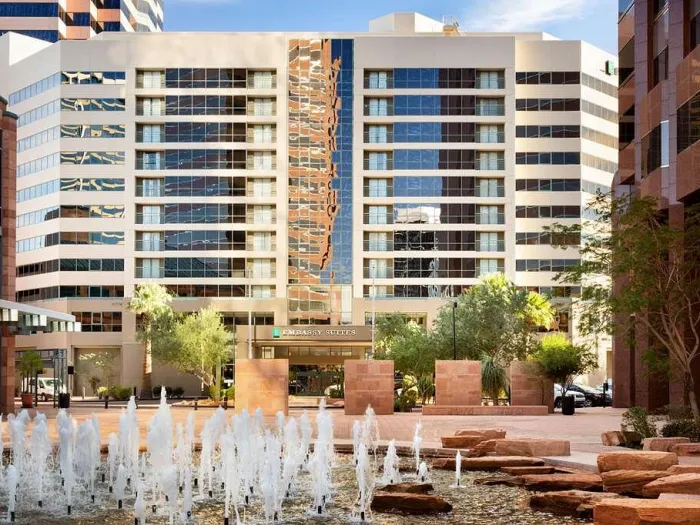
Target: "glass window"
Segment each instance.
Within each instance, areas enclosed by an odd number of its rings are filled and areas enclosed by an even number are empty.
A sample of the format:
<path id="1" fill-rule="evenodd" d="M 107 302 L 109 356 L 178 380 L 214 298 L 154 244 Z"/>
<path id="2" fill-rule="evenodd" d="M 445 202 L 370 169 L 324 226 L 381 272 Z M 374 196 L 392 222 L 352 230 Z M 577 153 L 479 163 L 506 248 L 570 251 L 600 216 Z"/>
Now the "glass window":
<path id="1" fill-rule="evenodd" d="M 387 89 L 387 80 L 388 76 L 386 71 L 372 71 L 369 75 L 369 89 Z"/>
<path id="2" fill-rule="evenodd" d="M 368 206 L 369 218 L 369 224 L 387 224 L 388 206 Z"/>

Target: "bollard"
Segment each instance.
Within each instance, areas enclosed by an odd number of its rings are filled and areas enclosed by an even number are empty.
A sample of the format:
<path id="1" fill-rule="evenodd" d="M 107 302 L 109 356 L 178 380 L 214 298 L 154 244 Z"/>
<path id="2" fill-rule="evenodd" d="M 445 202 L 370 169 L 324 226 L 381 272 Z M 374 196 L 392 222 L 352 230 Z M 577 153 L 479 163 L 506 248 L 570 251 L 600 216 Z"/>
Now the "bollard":
<path id="1" fill-rule="evenodd" d="M 138 404 L 139 398 L 137 394 L 137 388 L 135 385 L 133 388 L 133 394 L 135 401 L 136 407 L 138 410 L 139 406 L 139 402 Z"/>
<path id="2" fill-rule="evenodd" d="M 195 397 L 194 406 L 194 410 L 197 411 L 198 409 L 198 397 L 199 396 Z"/>
<path id="3" fill-rule="evenodd" d="M 228 400 L 227 396 L 224 396 L 223 401 L 223 407 L 226 411 L 228 408 Z"/>
<path id="4" fill-rule="evenodd" d="M 85 398 L 85 388 L 83 385 L 82 390 L 82 399 L 84 402 Z"/>
<path id="5" fill-rule="evenodd" d="M 104 408 L 107 409 L 109 408 L 109 396 L 107 395 L 105 395 L 105 403 Z"/>

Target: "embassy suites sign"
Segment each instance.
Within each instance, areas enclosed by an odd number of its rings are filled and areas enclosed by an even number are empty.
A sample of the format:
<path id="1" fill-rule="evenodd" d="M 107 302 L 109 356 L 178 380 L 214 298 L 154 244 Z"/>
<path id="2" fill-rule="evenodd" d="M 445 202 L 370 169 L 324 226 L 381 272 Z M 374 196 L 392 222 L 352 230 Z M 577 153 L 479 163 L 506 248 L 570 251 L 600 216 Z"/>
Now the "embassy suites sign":
<path id="1" fill-rule="evenodd" d="M 309 342 L 322 341 L 349 341 L 366 342 L 371 341 L 371 327 L 367 326 L 294 326 L 272 327 L 261 326 L 257 328 L 257 340 L 299 341 Z"/>

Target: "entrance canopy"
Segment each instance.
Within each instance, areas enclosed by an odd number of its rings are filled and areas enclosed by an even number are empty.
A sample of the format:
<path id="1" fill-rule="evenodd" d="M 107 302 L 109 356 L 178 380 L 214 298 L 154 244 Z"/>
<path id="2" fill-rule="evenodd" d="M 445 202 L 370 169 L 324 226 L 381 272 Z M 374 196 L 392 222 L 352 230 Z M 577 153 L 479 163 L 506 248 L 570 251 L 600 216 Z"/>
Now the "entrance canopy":
<path id="1" fill-rule="evenodd" d="M 75 317 L 73 315 L 6 300 L 0 300 L 0 325 L 13 325 L 19 327 L 20 330 L 35 330 L 39 329 L 46 332 L 81 332 L 81 323 L 75 321 Z"/>

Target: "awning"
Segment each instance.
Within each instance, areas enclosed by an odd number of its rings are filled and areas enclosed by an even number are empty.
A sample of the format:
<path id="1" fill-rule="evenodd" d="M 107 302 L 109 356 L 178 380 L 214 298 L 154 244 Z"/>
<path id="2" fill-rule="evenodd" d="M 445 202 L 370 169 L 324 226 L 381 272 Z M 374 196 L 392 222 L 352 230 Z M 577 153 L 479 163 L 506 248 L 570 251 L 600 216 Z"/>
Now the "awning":
<path id="1" fill-rule="evenodd" d="M 35 328 L 42 328 L 46 331 L 61 332 L 81 332 L 81 323 L 76 321 L 73 315 L 24 304 L 0 299 L 0 324 L 7 324 L 16 325 L 20 327 Z"/>

